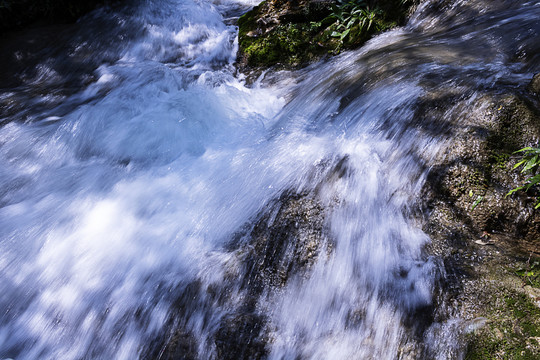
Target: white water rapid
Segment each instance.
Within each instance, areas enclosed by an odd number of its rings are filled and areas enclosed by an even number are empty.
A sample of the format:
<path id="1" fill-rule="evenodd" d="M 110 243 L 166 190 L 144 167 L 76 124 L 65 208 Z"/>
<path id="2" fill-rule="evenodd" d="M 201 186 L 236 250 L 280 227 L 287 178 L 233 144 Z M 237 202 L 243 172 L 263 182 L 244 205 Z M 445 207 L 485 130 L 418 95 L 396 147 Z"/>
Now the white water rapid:
<path id="1" fill-rule="evenodd" d="M 0 133 L 0 359 L 111 359 L 166 358 L 171 350 L 178 359 L 264 358 L 275 359 L 454 359 L 462 356 L 453 318 L 437 325 L 432 318 L 436 283 L 444 273 L 437 259 L 427 256 L 422 249 L 430 240 L 413 213 L 427 174 L 426 160 L 446 145 L 444 136 L 415 119 L 418 100 L 445 88 L 459 89 L 465 98 L 476 98 L 478 89 L 502 84 L 511 87 L 529 77 L 540 52 L 537 36 L 540 3 L 513 1 L 458 1 L 434 8 L 438 0 L 421 5 L 407 26 L 377 36 L 362 48 L 293 73 L 283 72 L 250 86 L 235 72 L 236 30 L 232 20 L 257 3 L 249 0 L 144 0 L 122 7 L 100 9 L 86 16 L 77 25 L 52 29 L 60 40 L 50 41 L 33 57 L 20 50 L 9 54 L 19 70 L 2 76 Z M 248 252 L 253 250 L 252 229 L 262 216 L 275 217 L 283 194 L 302 194 L 318 203 L 323 232 L 307 270 L 293 273 L 281 284 L 252 291 L 253 278 L 245 272 Z M 229 334 L 222 324 L 246 323 L 251 336 Z M 244 346 L 228 344 L 239 336 L 248 340 Z M 2 39 L 6 50 L 17 40 L 9 39 Z"/>

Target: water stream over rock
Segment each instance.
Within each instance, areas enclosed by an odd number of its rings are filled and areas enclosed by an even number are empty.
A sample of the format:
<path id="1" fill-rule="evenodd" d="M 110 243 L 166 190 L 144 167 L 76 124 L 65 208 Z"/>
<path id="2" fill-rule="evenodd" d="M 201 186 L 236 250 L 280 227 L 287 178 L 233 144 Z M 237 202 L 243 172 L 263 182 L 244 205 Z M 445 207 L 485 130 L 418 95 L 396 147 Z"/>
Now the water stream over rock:
<path id="1" fill-rule="evenodd" d="M 424 250 L 431 239 L 421 231 L 420 196 L 433 159 L 452 143 L 448 123 L 467 114 L 463 106 L 447 107 L 448 103 L 472 103 L 484 94 L 518 86 L 540 69 L 540 3 L 521 1 L 428 1 L 419 7 L 407 26 L 374 37 L 366 46 L 296 72 L 267 73 L 265 78 L 249 86 L 235 70 L 236 36 L 234 19 L 257 1 L 140 0 L 126 7 L 97 9 L 76 24 L 10 34 L 1 40 L 4 70 L 0 98 L 0 359 L 255 359 L 455 359 L 463 356 L 460 321 L 441 303 L 445 272 L 440 260 Z M 436 112 L 438 102 L 446 104 L 445 111 Z M 61 39 L 51 43 L 50 33 Z"/>

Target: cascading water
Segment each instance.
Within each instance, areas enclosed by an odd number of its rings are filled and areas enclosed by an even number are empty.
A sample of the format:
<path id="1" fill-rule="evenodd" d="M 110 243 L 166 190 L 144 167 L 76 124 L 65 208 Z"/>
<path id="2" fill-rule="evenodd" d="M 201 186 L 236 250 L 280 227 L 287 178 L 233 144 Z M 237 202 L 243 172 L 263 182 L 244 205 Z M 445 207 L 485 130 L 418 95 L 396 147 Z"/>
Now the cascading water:
<path id="1" fill-rule="evenodd" d="M 422 249 L 429 241 L 412 214 L 428 170 L 429 159 L 448 145 L 444 125 L 449 113 L 429 122 L 418 117 L 422 102 L 439 100 L 451 92 L 471 101 L 488 88 L 516 86 L 538 69 L 540 3 L 513 1 L 430 1 L 420 7 L 407 27 L 382 34 L 362 48 L 295 73 L 277 74 L 270 84 L 247 86 L 234 70 L 235 28 L 227 18 L 237 16 L 256 2 L 242 1 L 146 0 L 123 8 L 98 10 L 81 21 L 60 42 L 31 56 L 22 51 L 10 52 L 12 73 L 6 74 L 0 94 L 0 183 L 0 359 L 270 358 L 283 359 L 461 358 L 457 320 L 434 321 L 433 296 L 438 278 L 445 275 L 437 259 L 427 256 Z"/>

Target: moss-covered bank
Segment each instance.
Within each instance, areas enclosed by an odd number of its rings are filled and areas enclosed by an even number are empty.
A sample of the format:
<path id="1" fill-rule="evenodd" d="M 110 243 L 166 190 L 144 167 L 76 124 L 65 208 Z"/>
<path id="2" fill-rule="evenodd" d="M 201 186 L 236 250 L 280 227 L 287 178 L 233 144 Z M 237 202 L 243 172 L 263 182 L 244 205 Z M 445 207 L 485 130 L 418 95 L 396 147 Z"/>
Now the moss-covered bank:
<path id="1" fill-rule="evenodd" d="M 257 67 L 267 67 L 276 65 L 286 68 L 292 68 L 305 65 L 325 55 L 338 53 L 342 50 L 358 47 L 375 34 L 403 23 L 413 1 L 392 0 L 372 1 L 352 1 L 348 2 L 325 0 L 266 0 L 241 17 L 238 22 L 239 34 L 238 66 L 242 69 Z"/>

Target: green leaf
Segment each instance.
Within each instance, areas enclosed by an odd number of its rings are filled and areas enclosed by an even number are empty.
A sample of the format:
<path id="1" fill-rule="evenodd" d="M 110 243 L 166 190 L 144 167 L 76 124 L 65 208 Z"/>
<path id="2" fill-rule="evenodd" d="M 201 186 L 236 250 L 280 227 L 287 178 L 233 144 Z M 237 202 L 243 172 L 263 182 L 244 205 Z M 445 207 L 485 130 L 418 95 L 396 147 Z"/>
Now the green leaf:
<path id="1" fill-rule="evenodd" d="M 518 191 L 522 190 L 524 187 L 522 186 L 518 186 L 520 187 L 517 187 L 509 191 L 505 196 L 506 197 L 507 197 Z"/>
<path id="2" fill-rule="evenodd" d="M 525 159 L 523 160 L 522 160 L 516 164 L 513 168 L 514 169 L 516 169 L 517 168 L 523 164 L 528 160 Z"/>
<path id="3" fill-rule="evenodd" d="M 370 29 L 373 22 L 373 19 L 370 19 L 369 24 L 368 22 L 367 30 L 369 30 Z"/>
<path id="4" fill-rule="evenodd" d="M 471 210 L 474 210 L 482 201 L 483 200 L 483 196 L 478 196 L 474 203 L 472 205 Z"/>
<path id="5" fill-rule="evenodd" d="M 526 147 L 524 148 L 523 148 L 514 152 L 514 154 L 521 152 L 531 151 L 535 149 L 531 147 Z"/>
<path id="6" fill-rule="evenodd" d="M 533 168 L 534 167 L 538 165 L 538 155 L 535 156 L 529 160 L 522 170 L 522 173 Z"/>
<path id="7" fill-rule="evenodd" d="M 347 28 L 351 28 L 357 20 L 357 18 L 353 18 L 353 20 L 352 18 L 346 26 Z"/>
<path id="8" fill-rule="evenodd" d="M 366 23 L 366 19 L 365 18 L 361 18 L 363 19 L 361 20 L 359 25 L 361 26 L 359 27 L 363 29 L 364 28 Z"/>
<path id="9" fill-rule="evenodd" d="M 517 169 L 518 167 L 523 166 L 521 173 L 529 172 L 534 175 L 526 179 L 524 184 L 513 189 L 508 192 L 505 197 L 511 195 L 517 191 L 523 191 L 527 192 L 530 188 L 540 183 L 540 174 L 534 174 L 537 172 L 540 165 L 540 148 L 534 147 L 525 147 L 514 152 L 514 154 L 518 153 L 522 153 L 522 158 L 514 165 L 513 169 Z M 540 198 L 537 198 L 537 201 L 534 207 L 536 209 L 540 208 Z"/>
<path id="10" fill-rule="evenodd" d="M 350 30 L 351 29 L 348 29 L 344 31 L 341 35 L 340 39 L 342 42 L 344 38 L 349 34 Z"/>
<path id="11" fill-rule="evenodd" d="M 529 178 L 526 180 L 527 182 L 525 185 L 526 190 L 527 190 L 531 187 L 539 183 L 540 181 L 540 174 L 538 174 L 534 176 Z"/>

